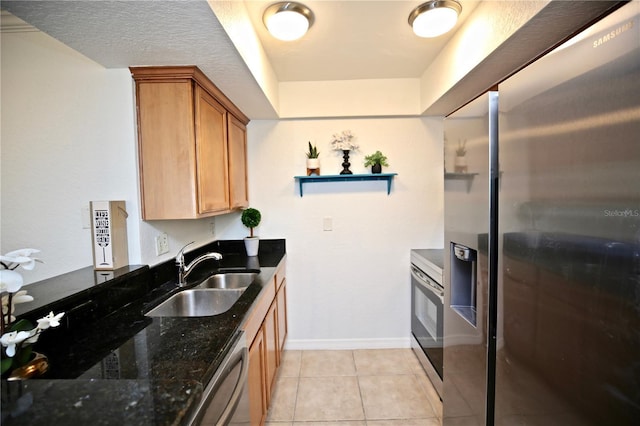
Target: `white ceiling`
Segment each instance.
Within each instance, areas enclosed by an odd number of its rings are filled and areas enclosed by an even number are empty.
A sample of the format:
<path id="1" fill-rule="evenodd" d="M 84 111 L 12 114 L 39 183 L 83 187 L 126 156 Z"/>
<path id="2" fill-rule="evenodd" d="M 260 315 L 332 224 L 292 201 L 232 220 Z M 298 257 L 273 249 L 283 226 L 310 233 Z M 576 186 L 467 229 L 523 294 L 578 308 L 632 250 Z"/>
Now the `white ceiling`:
<path id="1" fill-rule="evenodd" d="M 399 78 L 419 78 L 476 5 L 478 1 L 463 1 L 463 10 L 455 28 L 446 35 L 430 39 L 416 37 L 408 23 L 408 16 L 413 9 L 425 1 L 341 0 L 337 1 L 319 0 L 301 1 L 315 13 L 315 22 L 306 35 L 298 41 L 284 42 L 271 37 L 262 23 L 262 15 L 267 6 L 275 2 L 271 0 L 245 1 L 251 21 L 276 73 L 279 81 L 310 81 Z"/>
<path id="2" fill-rule="evenodd" d="M 165 65 L 196 64 L 251 118 L 273 118 L 277 115 L 207 2 L 203 0 L 107 1 L 26 1 L 2 0 L 3 8 L 107 68 L 120 68 L 137 65 Z M 253 0 L 244 2 L 253 27 L 279 81 L 302 81 L 407 78 L 419 78 L 458 27 L 445 36 L 427 40 L 415 36 L 407 22 L 409 13 L 422 1 L 309 0 L 303 2 L 315 12 L 315 22 L 307 35 L 300 40 L 286 43 L 272 38 L 262 24 L 262 13 L 272 0 Z M 464 0 L 459 26 L 477 3 Z"/>
<path id="3" fill-rule="evenodd" d="M 475 8 L 480 9 L 480 0 L 460 0 L 463 10 L 457 26 L 448 34 L 434 39 L 422 39 L 413 35 L 407 21 L 410 11 L 424 1 L 386 0 L 302 0 L 315 13 L 316 22 L 305 37 L 296 42 L 286 43 L 270 38 L 261 22 L 262 10 L 276 0 L 44 0 L 2 0 L 1 7 L 108 69 L 152 65 L 197 65 L 250 119 L 277 119 L 278 114 L 264 90 L 265 83 L 252 72 L 234 42 L 257 37 L 278 82 L 335 80 L 419 78 Z M 540 55 L 615 5 L 615 1 L 590 1 L 534 0 L 542 7 L 537 14 L 429 107 L 427 113 L 437 115 L 447 114 Z M 13 23 L 3 15 L 2 31 L 29 31 L 19 24 Z M 489 24 L 508 27 L 514 17 L 505 12 L 500 19 Z M 232 25 L 243 30 L 230 38 L 228 16 L 243 22 Z M 499 1 L 481 3 L 490 8 L 501 7 Z M 236 13 L 243 5 L 247 13 Z"/>

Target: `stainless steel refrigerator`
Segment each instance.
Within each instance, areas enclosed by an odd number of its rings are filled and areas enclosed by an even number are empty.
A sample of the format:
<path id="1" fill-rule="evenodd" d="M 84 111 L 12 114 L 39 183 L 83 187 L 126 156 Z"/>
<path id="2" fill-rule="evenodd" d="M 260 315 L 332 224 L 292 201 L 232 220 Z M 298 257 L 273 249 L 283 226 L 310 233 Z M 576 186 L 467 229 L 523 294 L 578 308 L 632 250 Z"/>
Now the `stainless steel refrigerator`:
<path id="1" fill-rule="evenodd" d="M 443 387 L 444 425 L 633 425 L 640 419 L 640 1 L 627 4 L 499 85 L 498 92 L 484 95 L 445 119 L 445 234 L 445 291 Z M 465 152 L 464 159 L 455 159 L 456 151 Z"/>

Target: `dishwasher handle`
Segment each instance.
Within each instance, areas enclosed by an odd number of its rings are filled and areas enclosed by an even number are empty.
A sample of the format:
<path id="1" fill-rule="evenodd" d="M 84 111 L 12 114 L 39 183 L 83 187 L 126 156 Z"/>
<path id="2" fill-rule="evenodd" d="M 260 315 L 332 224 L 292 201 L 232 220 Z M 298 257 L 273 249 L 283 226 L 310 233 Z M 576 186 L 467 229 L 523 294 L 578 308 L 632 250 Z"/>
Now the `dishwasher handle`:
<path id="1" fill-rule="evenodd" d="M 241 361 L 242 365 L 239 377 L 229 402 L 225 408 L 216 426 L 226 426 L 235 412 L 242 395 L 247 382 L 249 371 L 249 363 L 248 348 L 244 347 L 242 350 Z"/>
<path id="2" fill-rule="evenodd" d="M 244 390 L 247 384 L 249 369 L 249 359 L 248 350 L 245 339 L 244 332 L 239 332 L 235 339 L 230 352 L 222 362 L 216 373 L 203 390 L 203 394 L 194 411 L 186 423 L 189 426 L 197 426 L 201 424 L 206 417 L 208 424 L 213 424 L 214 420 L 216 426 L 226 426 L 235 413 Z M 240 372 L 238 373 L 237 380 L 232 384 L 233 388 L 224 404 L 224 408 L 215 409 L 211 413 L 209 409 L 213 407 L 212 404 L 216 394 L 221 388 L 225 379 L 229 378 L 232 371 L 237 368 L 240 363 Z M 219 407 L 216 403 L 215 407 Z"/>

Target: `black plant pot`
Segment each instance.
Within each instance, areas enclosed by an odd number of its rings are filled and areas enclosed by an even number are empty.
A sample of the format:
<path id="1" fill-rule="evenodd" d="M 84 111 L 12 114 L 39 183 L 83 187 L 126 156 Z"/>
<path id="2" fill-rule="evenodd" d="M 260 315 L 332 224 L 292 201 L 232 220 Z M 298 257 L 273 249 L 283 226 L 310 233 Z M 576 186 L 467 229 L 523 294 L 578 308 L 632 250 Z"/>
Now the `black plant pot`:
<path id="1" fill-rule="evenodd" d="M 371 170 L 372 174 L 380 174 L 382 170 L 382 168 L 381 164 L 374 164 L 373 166 L 372 164 Z"/>

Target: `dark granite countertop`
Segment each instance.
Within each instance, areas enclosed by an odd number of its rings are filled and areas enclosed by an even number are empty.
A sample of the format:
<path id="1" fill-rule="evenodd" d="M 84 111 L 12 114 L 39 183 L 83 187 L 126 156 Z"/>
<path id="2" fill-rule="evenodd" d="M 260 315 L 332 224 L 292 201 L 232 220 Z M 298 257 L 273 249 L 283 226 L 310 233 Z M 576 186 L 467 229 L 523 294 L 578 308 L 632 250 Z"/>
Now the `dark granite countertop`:
<path id="1" fill-rule="evenodd" d="M 103 425 L 178 425 L 187 420 L 200 397 L 203 389 L 220 364 L 265 284 L 273 282 L 273 275 L 285 255 L 284 240 L 263 240 L 258 258 L 246 258 L 241 241 L 218 242 L 185 255 L 187 262 L 204 251 L 216 250 L 224 254 L 223 261 L 200 265 L 189 278 L 189 283 L 195 285 L 211 274 L 226 269 L 255 269 L 261 272 L 229 311 L 212 317 L 178 318 L 144 316 L 144 312 L 180 290 L 175 284 L 175 266 L 170 262 L 153 268 L 135 267 L 125 275 L 133 280 L 110 285 L 105 282 L 103 292 L 93 287 L 73 296 L 72 321 L 66 326 L 43 334 L 35 349 L 46 354 L 51 364 L 50 370 L 41 378 L 20 382 L 2 381 L 2 425 L 74 425 L 88 423 Z M 114 299 L 141 292 L 138 287 L 144 288 L 144 294 L 132 301 L 127 300 L 118 310 L 108 311 Z M 37 316 L 50 307 L 46 306 L 34 310 L 31 314 Z"/>

